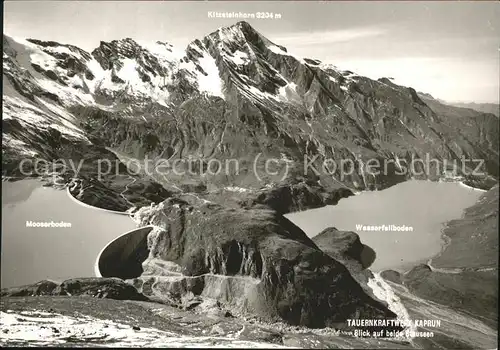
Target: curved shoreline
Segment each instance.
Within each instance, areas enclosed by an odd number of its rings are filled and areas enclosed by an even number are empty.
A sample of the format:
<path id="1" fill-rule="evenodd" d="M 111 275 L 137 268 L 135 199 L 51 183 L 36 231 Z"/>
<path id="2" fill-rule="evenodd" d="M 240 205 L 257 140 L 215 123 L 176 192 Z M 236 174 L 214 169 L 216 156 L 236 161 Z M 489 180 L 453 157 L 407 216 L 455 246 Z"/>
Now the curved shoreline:
<path id="1" fill-rule="evenodd" d="M 465 183 L 458 181 L 460 182 L 457 182 L 460 186 L 471 189 L 475 191 L 477 191 L 485 193 L 488 191 L 480 188 L 476 188 L 465 184 Z"/>
<path id="2" fill-rule="evenodd" d="M 453 274 L 460 273 L 465 269 L 461 268 L 455 269 L 451 268 L 445 269 L 439 268 L 435 268 L 431 265 L 433 260 L 440 257 L 445 251 L 451 243 L 452 238 L 448 236 L 445 231 L 449 228 L 449 222 L 458 219 L 452 219 L 442 223 L 443 225 L 440 231 L 440 238 L 442 242 L 440 251 L 435 255 L 429 258 L 425 263 L 433 271 L 444 273 L 449 273 Z M 478 188 L 472 187 L 467 185 L 462 182 L 458 181 L 459 182 L 451 182 L 454 183 L 458 183 L 462 187 L 470 189 L 474 191 L 478 191 L 484 193 L 489 191 Z M 471 207 L 465 207 L 462 212 L 461 218 L 463 218 L 466 210 Z M 405 274 L 411 271 L 416 265 L 402 273 Z M 480 196 L 476 202 L 477 203 L 481 197 Z"/>
<path id="3" fill-rule="evenodd" d="M 66 187 L 66 191 L 69 197 L 74 201 L 79 204 L 83 206 L 91 209 L 98 210 L 110 213 L 118 214 L 122 215 L 126 215 L 130 217 L 131 217 L 131 214 L 127 212 L 123 212 L 106 209 L 105 209 L 90 205 L 79 200 L 70 193 L 69 187 Z"/>
<path id="4" fill-rule="evenodd" d="M 99 267 L 99 262 L 104 251 L 114 242 L 119 239 L 125 236 L 147 228 L 153 229 L 156 226 L 152 225 L 145 225 L 147 226 L 137 227 L 118 236 L 108 242 L 99 252 L 96 258 L 94 265 L 94 275 L 99 278 L 102 277 Z M 131 214 L 127 212 L 122 212 L 105 209 L 93 206 L 83 202 L 74 197 L 71 193 L 68 186 L 66 190 L 67 195 L 71 198 L 71 200 L 80 205 L 87 208 L 101 211 L 113 214 L 126 215 L 135 223 Z"/>
<path id="5" fill-rule="evenodd" d="M 454 220 L 464 219 L 467 209 L 472 207 L 468 207 L 463 209 L 462 214 L 460 218 L 450 220 L 444 223 L 440 233 L 441 233 L 441 240 L 443 241 L 442 248 L 439 253 L 429 259 L 426 264 L 430 267 L 432 271 L 444 273 L 459 273 L 463 272 L 466 268 L 434 268 L 432 265 L 432 261 L 440 257 L 445 251 L 452 242 L 452 238 L 447 235 L 446 231 L 449 227 L 449 223 Z M 459 181 L 460 186 L 484 193 L 489 192 L 486 190 L 480 189 L 469 186 Z M 478 270 L 488 270 L 491 268 L 483 268 L 479 267 Z M 479 200 L 484 196 L 481 195 L 473 206 L 477 204 Z"/>

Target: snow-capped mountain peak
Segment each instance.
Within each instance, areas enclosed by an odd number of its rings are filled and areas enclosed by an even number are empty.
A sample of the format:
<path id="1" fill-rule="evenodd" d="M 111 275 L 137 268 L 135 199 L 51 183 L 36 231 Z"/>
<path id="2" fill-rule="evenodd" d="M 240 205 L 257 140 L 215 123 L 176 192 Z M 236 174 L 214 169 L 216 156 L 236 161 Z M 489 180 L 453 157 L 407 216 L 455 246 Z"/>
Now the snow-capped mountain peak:
<path id="1" fill-rule="evenodd" d="M 480 150 L 497 145 L 498 137 L 489 135 L 476 146 L 460 137 L 422 101 L 412 89 L 382 81 L 372 80 L 315 59 L 296 57 L 285 48 L 272 42 L 245 22 L 239 22 L 234 25 L 221 28 L 179 50 L 164 40 L 146 44 L 129 38 L 102 43 L 90 53 L 73 46 L 49 41 L 4 39 L 3 63 L 4 71 L 4 121 L 14 130 L 24 130 L 18 134 L 9 132 L 8 143 L 15 149 L 28 153 L 37 147 L 36 141 L 29 146 L 23 146 L 31 137 L 18 137 L 27 130 L 56 130 L 69 139 L 82 139 L 94 131 L 94 137 L 114 138 L 110 143 L 118 144 L 138 133 L 155 144 L 172 143 L 166 148 L 157 147 L 155 152 L 183 156 L 191 154 L 223 154 L 274 147 L 277 155 L 285 154 L 284 159 L 292 159 L 292 152 L 318 152 L 324 156 L 350 157 L 361 152 L 371 156 L 394 154 L 401 160 L 414 152 L 432 152 L 437 157 L 448 157 L 445 138 L 453 139 L 453 153 L 477 155 Z M 115 124 L 126 123 L 127 131 L 117 136 L 104 127 L 111 119 Z M 246 139 L 235 148 L 230 145 L 232 140 L 246 134 Z M 352 186 L 366 185 L 367 178 L 352 179 Z M 475 128 L 477 120 L 470 120 L 463 128 Z M 486 129 L 474 130 L 472 134 L 483 135 Z M 484 117 L 484 124 L 491 128 L 489 117 Z M 390 144 L 383 142 L 390 136 L 396 141 Z M 497 169 L 495 161 L 490 161 L 490 168 Z M 148 141 L 145 149 L 153 148 Z"/>

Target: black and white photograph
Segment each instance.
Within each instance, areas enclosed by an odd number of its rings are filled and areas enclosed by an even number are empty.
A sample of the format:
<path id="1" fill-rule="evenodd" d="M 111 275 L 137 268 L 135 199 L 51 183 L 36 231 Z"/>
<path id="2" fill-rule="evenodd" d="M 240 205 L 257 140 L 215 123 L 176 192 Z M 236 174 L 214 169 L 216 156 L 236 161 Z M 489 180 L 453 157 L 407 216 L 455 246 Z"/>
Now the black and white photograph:
<path id="1" fill-rule="evenodd" d="M 59 1 L 10 0 L 3 3 L 3 33 L 0 346 L 5 347 L 307 348 L 326 349 L 498 349 L 498 260 L 500 69 L 500 3 L 496 1 Z"/>

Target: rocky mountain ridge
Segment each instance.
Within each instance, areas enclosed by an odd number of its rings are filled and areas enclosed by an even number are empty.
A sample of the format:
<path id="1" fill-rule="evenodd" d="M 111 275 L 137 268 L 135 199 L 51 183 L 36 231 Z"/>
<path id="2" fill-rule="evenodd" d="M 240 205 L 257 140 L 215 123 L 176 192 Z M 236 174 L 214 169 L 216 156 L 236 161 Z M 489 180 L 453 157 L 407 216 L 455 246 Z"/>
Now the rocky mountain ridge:
<path id="1" fill-rule="evenodd" d="M 168 43 L 141 44 L 129 38 L 101 43 L 91 54 L 74 46 L 30 39 L 17 41 L 4 35 L 4 87 L 3 138 L 4 175 L 19 176 L 18 165 L 22 157 L 41 157 L 50 161 L 56 158 L 81 158 L 77 150 L 80 143 L 102 146 L 138 161 L 165 159 L 169 161 L 193 159 L 200 164 L 193 174 L 176 175 L 169 167 L 167 174 L 154 171 L 149 180 L 159 183 L 170 191 L 187 186 L 206 188 L 211 193 L 233 188 L 254 191 L 269 186 L 315 182 L 326 192 L 336 192 L 340 187 L 354 192 L 365 189 L 381 189 L 410 178 L 428 178 L 434 180 L 445 177 L 445 169 L 433 164 L 426 171 L 421 163 L 405 172 L 397 170 L 416 159 L 432 158 L 442 165 L 444 160 L 459 162 L 461 158 L 484 159 L 484 176 L 469 175 L 474 166 L 458 167 L 454 175 L 473 185 L 489 188 L 498 176 L 498 119 L 480 113 L 463 118 L 460 125 L 424 102 L 413 89 L 396 85 L 388 79 L 372 80 L 312 59 L 300 58 L 288 53 L 286 48 L 272 42 L 244 21 L 222 28 L 188 45 L 185 51 L 177 51 Z M 226 171 L 206 170 L 211 159 L 223 162 L 237 159 L 239 168 Z M 380 161 L 387 170 L 371 176 L 365 167 L 369 159 Z M 277 160 L 273 171 L 265 171 L 263 161 L 270 158 Z M 352 161 L 353 169 L 339 169 L 342 161 Z M 257 154 L 262 155 L 262 161 L 252 169 Z M 60 151 L 60 143 L 66 143 L 69 149 L 66 153 Z M 321 167 L 325 160 L 337 168 Z M 67 178 L 86 176 L 68 173 Z"/>

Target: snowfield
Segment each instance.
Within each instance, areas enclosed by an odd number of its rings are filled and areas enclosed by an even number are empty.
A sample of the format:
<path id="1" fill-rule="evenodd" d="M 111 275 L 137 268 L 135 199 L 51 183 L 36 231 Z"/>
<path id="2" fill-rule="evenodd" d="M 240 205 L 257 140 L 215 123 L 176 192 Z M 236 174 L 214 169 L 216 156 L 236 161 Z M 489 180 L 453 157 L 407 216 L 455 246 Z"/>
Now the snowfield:
<path id="1" fill-rule="evenodd" d="M 237 332 L 224 337 L 201 336 L 197 337 L 185 336 L 170 332 L 153 328 L 144 328 L 134 327 L 109 320 L 104 320 L 84 315 L 73 317 L 60 314 L 40 311 L 24 311 L 17 314 L 10 309 L 5 312 L 0 312 L 0 327 L 2 334 L 0 341 L 1 346 L 14 345 L 22 345 L 28 342 L 30 346 L 37 346 L 58 345 L 76 343 L 85 343 L 108 347 L 185 347 L 200 348 L 211 347 L 234 348 L 286 348 L 276 344 L 237 340 Z"/>

